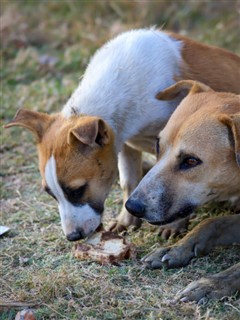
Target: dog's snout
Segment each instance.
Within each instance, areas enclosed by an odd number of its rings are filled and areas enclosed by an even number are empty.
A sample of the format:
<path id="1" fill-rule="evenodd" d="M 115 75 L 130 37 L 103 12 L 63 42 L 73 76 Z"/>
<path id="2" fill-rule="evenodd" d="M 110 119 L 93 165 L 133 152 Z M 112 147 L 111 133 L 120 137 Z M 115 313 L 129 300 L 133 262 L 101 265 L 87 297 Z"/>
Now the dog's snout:
<path id="1" fill-rule="evenodd" d="M 134 200 L 130 198 L 129 198 L 125 204 L 126 209 L 133 215 L 140 218 L 144 216 L 145 210 L 145 206 L 143 202 L 140 201 L 142 200 Z"/>
<path id="2" fill-rule="evenodd" d="M 67 238 L 67 240 L 71 241 L 75 241 L 80 240 L 84 238 L 83 234 L 79 231 L 75 231 L 71 233 L 66 236 Z"/>

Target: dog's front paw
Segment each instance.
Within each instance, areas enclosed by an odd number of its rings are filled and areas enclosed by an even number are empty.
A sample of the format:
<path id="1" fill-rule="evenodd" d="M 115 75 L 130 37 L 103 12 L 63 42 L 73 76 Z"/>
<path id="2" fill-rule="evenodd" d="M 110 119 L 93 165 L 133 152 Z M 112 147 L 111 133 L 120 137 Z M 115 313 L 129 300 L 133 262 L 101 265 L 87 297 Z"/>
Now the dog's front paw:
<path id="1" fill-rule="evenodd" d="M 166 240 L 170 238 L 175 237 L 186 232 L 188 229 L 188 228 L 190 217 L 186 217 L 175 221 L 171 223 L 158 227 L 158 235 L 160 235 L 162 239 Z"/>
<path id="2" fill-rule="evenodd" d="M 162 261 L 163 258 L 171 248 L 172 247 L 168 247 L 164 248 L 156 249 L 147 255 L 142 258 L 141 260 L 146 266 L 147 267 L 151 269 L 158 269 L 163 267 L 164 265 L 164 261 Z"/>
<path id="3" fill-rule="evenodd" d="M 107 230 L 119 233 L 128 230 L 136 230 L 141 227 L 142 222 L 141 220 L 133 216 L 126 211 L 123 211 L 117 218 L 117 219 L 111 221 L 107 227 Z"/>
<path id="4" fill-rule="evenodd" d="M 146 266 L 152 269 L 162 268 L 163 267 L 170 268 L 174 268 L 186 266 L 189 262 L 194 256 L 194 252 L 189 248 L 175 245 L 173 246 L 157 249 L 154 250 L 154 251 L 142 258 L 142 263 L 143 261 L 146 265 Z"/>
<path id="5" fill-rule="evenodd" d="M 122 224 L 116 219 L 113 220 L 112 219 L 108 225 L 107 224 L 106 230 L 109 231 L 120 233 L 127 230 L 127 227 Z"/>
<path id="6" fill-rule="evenodd" d="M 180 301 L 185 302 L 194 301 L 198 303 L 199 304 L 204 304 L 210 299 L 218 299 L 222 298 L 225 294 L 225 291 L 223 287 L 221 287 L 221 284 L 215 281 L 211 278 L 202 278 L 201 280 L 195 281 L 191 283 L 183 290 L 176 294 L 175 301 Z"/>
<path id="7" fill-rule="evenodd" d="M 224 297 L 229 296 L 236 293 L 240 291 L 240 262 L 231 267 L 217 274 L 210 276 L 206 278 L 202 278 L 189 284 L 186 288 L 178 293 L 175 298 L 175 301 L 181 301 L 186 302 L 191 301 L 195 301 L 201 304 L 205 302 L 209 299 L 220 299 Z"/>

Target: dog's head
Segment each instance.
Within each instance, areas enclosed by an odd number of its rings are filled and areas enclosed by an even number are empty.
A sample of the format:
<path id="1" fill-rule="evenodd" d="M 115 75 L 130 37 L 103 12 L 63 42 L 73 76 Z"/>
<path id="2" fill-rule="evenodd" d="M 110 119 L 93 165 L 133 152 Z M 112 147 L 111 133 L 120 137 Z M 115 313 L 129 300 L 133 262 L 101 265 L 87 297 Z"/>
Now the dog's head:
<path id="1" fill-rule="evenodd" d="M 73 241 L 86 237 L 94 231 L 100 224 L 105 200 L 111 185 L 116 176 L 117 168 L 117 162 L 114 145 L 114 135 L 112 130 L 101 118 L 85 116 L 73 116 L 68 119 L 63 118 L 61 114 L 50 115 L 33 111 L 21 109 L 10 123 L 5 127 L 20 126 L 27 128 L 36 136 L 39 156 L 39 167 L 42 178 L 42 183 L 44 190 L 57 200 L 61 218 L 62 228 L 68 240 Z"/>
<path id="2" fill-rule="evenodd" d="M 154 224 L 161 224 L 169 222 L 189 214 L 198 206 L 214 199 L 226 199 L 231 196 L 240 196 L 240 96 L 227 93 L 218 93 L 203 84 L 190 81 L 181 81 L 157 95 L 158 99 L 173 99 L 179 94 L 188 93 L 171 117 L 166 126 L 160 134 L 157 141 L 157 148 L 158 162 L 143 179 L 127 201 L 126 206 L 129 212 Z"/>

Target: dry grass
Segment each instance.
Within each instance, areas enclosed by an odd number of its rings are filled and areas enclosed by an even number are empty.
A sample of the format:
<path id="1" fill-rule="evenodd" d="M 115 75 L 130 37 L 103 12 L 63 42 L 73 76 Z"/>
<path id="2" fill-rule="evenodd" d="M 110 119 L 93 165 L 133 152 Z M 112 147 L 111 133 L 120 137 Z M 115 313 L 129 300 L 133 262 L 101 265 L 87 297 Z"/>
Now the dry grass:
<path id="1" fill-rule="evenodd" d="M 100 266 L 95 263 L 80 262 L 75 260 L 72 254 L 72 244 L 66 241 L 62 232 L 56 205 L 48 196 L 41 191 L 41 184 L 37 166 L 37 156 L 35 147 L 29 133 L 17 128 L 3 131 L 1 125 L 1 223 L 10 227 L 11 231 L 0 240 L 2 272 L 0 293 L 2 302 L 1 319 L 14 319 L 17 310 L 25 305 L 32 306 L 38 319 L 218 319 L 232 320 L 239 319 L 239 301 L 236 296 L 220 302 L 209 302 L 205 307 L 189 303 L 172 306 L 169 302 L 179 290 L 185 287 L 189 282 L 205 275 L 225 269 L 239 259 L 239 247 L 221 250 L 217 250 L 209 256 L 194 261 L 186 268 L 175 270 L 145 270 L 138 260 L 125 262 L 118 266 Z M 59 110 L 77 84 L 80 77 L 91 55 L 105 40 L 119 32 L 134 27 L 148 26 L 156 24 L 186 34 L 204 42 L 216 44 L 240 53 L 239 40 L 239 18 L 236 1 L 200 1 L 187 1 L 183 2 L 169 1 L 136 1 L 132 2 L 100 1 L 64 1 L 2 1 L 1 31 L 2 35 L 1 60 L 2 71 L 1 78 L 1 120 L 3 124 L 11 119 L 17 109 L 23 107 L 50 112 Z M 146 254 L 157 241 L 161 241 L 151 226 L 145 224 L 138 232 L 128 234 L 129 239 L 138 245 L 138 258 Z M 120 210 L 121 191 L 116 183 L 107 201 L 105 222 Z M 211 205 L 199 210 L 201 217 L 218 214 L 228 214 L 229 210 Z"/>

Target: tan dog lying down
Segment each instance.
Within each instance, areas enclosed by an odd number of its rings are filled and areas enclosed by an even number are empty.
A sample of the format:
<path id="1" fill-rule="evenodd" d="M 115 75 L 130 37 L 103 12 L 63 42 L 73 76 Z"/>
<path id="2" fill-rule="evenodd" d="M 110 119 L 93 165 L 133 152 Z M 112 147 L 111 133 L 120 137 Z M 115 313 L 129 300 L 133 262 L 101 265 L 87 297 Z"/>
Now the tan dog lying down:
<path id="1" fill-rule="evenodd" d="M 132 194 L 126 204 L 127 209 L 133 214 L 153 224 L 163 224 L 190 214 L 195 208 L 212 200 L 235 200 L 239 206 L 240 192 L 240 96 L 235 94 L 215 92 L 207 86 L 191 80 L 187 81 L 181 81 L 157 95 L 158 99 L 167 100 L 175 98 L 183 91 L 190 91 L 173 114 L 163 131 L 159 134 L 158 155 L 158 162 L 146 175 Z M 165 265 L 170 268 L 184 266 L 188 264 L 192 258 L 209 253 L 214 247 L 234 244 L 240 244 L 240 214 L 211 218 L 204 221 L 173 246 L 157 249 L 142 259 L 151 268 L 159 268 Z M 184 301 L 193 300 L 200 301 L 203 297 L 218 298 L 240 291 L 240 262 L 227 270 L 190 284 L 186 289 L 179 293 L 178 298 Z"/>

